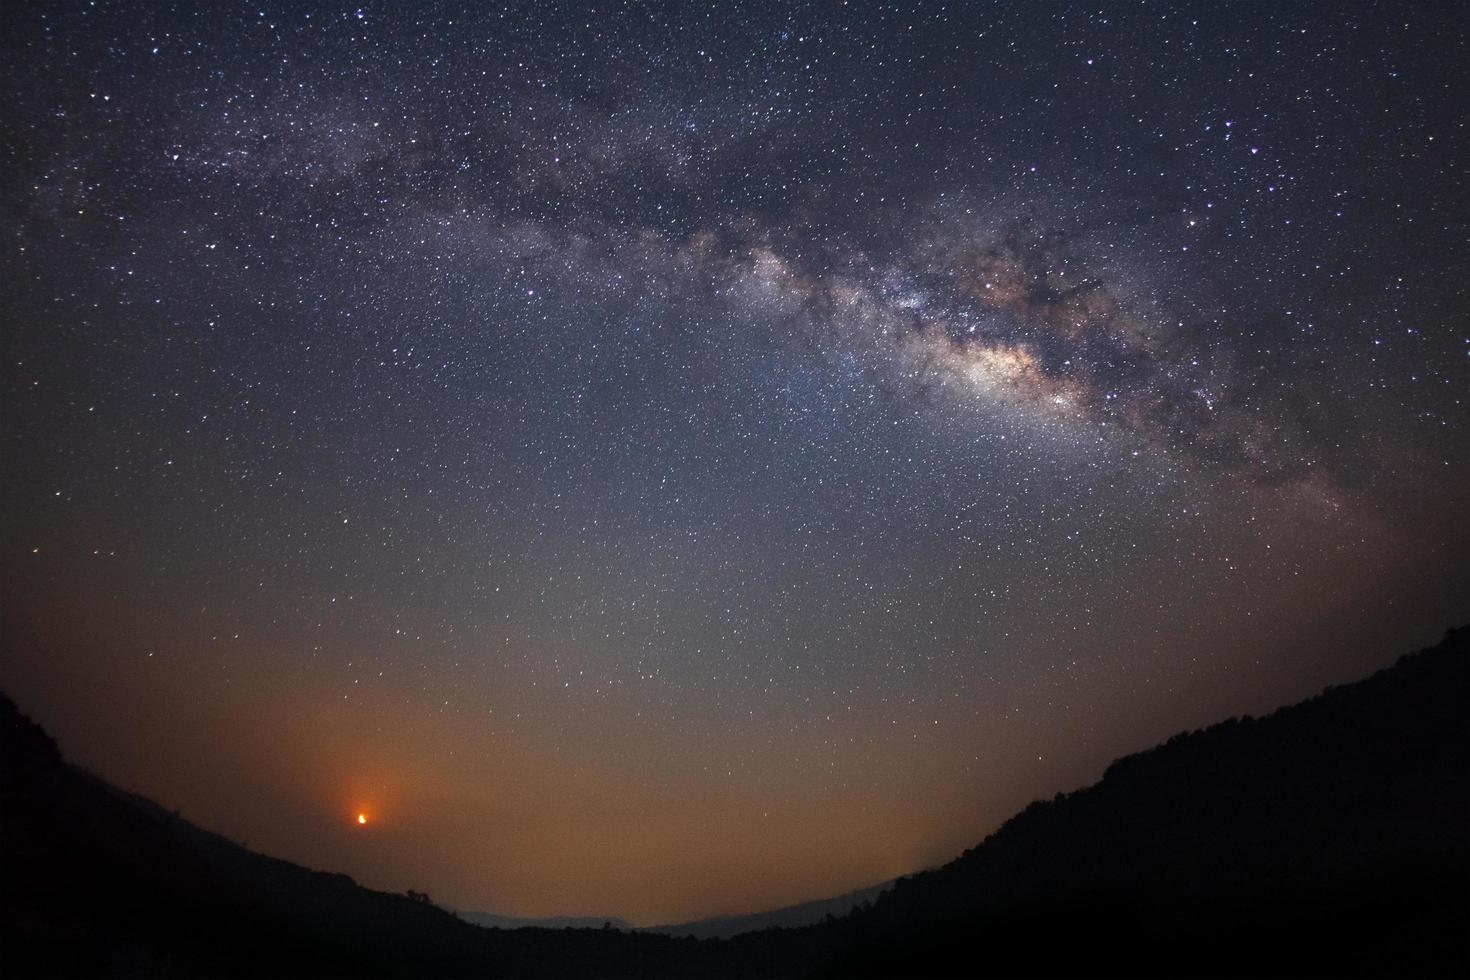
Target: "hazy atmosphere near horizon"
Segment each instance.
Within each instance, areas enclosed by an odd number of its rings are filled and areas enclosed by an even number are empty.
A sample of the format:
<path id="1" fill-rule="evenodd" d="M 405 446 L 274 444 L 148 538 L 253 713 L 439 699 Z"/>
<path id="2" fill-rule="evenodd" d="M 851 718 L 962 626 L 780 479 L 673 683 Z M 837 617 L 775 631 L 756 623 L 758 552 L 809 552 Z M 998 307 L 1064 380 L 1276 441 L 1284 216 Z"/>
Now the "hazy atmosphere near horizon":
<path id="1" fill-rule="evenodd" d="M 948 861 L 1029 803 L 1094 781 L 1110 761 L 1184 729 L 1275 707 L 1366 674 L 1470 619 L 1470 263 L 1466 4 L 703 4 L 119 3 L 5 3 L 0 57 L 0 686 L 85 768 L 256 850 L 455 907 L 519 916 L 602 915 L 644 926 L 824 898 Z"/>

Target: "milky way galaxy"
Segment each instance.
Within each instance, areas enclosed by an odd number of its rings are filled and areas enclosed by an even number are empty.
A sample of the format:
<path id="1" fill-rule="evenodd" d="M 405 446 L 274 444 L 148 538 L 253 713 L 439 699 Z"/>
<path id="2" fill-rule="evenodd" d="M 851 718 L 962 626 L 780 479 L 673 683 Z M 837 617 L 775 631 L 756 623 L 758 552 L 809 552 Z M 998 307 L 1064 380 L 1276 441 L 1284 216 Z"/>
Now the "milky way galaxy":
<path id="1" fill-rule="evenodd" d="M 1111 759 L 1187 727 L 1282 704 L 1378 667 L 1470 614 L 1470 323 L 1467 319 L 1466 8 L 1462 5 L 736 5 L 138 4 L 97 1 L 8 6 L 0 16 L 3 252 L 3 577 L 0 684 L 85 766 L 254 848 L 459 907 L 522 915 L 615 915 L 640 924 L 772 907 L 854 889 L 951 858 L 1031 801 L 1092 781 Z"/>

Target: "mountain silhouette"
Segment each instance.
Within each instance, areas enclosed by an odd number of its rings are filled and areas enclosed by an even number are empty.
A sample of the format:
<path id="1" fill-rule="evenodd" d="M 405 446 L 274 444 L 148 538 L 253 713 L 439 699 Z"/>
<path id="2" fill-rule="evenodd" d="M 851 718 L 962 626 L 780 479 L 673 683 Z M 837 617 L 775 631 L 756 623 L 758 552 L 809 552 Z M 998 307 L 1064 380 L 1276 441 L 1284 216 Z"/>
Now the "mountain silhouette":
<path id="1" fill-rule="evenodd" d="M 64 762 L 54 742 L 4 695 L 0 700 L 0 976 L 458 977 L 689 976 L 706 973 L 696 942 L 598 929 L 487 929 L 462 921 L 416 892 L 399 895 L 365 889 L 345 875 L 320 872 L 262 855 L 200 828 L 143 798 L 123 792 Z"/>
<path id="2" fill-rule="evenodd" d="M 799 928 L 769 928 L 724 939 L 695 939 L 609 929 L 482 928 L 461 920 L 419 894 L 393 895 L 250 851 L 66 764 L 53 741 L 3 696 L 0 702 L 0 969 L 5 975 L 613 977 L 984 976 L 1463 976 L 1470 972 L 1470 632 L 1462 629 L 1385 670 L 1260 719 L 1233 719 L 1115 762 L 1096 785 L 1032 805 L 951 864 L 905 878 L 849 914 Z"/>
<path id="3" fill-rule="evenodd" d="M 1095 786 L 1028 807 L 975 848 L 939 870 L 900 880 L 885 898 L 841 924 L 847 934 L 825 972 L 840 976 L 953 975 L 1464 976 L 1470 969 L 1470 631 L 1462 627 L 1435 648 L 1403 657 L 1394 667 L 1259 719 L 1233 719 L 1114 762 Z"/>
<path id="4" fill-rule="evenodd" d="M 630 924 L 618 917 L 572 916 L 556 916 L 540 918 L 511 916 L 481 911 L 453 910 L 456 916 L 470 923 L 487 928 L 510 929 L 538 928 L 545 929 L 592 929 L 605 927 L 627 931 L 632 928 Z"/>
<path id="5" fill-rule="evenodd" d="M 894 886 L 893 880 L 832 897 L 800 903 L 763 912 L 741 915 L 718 916 L 682 923 L 646 927 L 641 931 L 678 937 L 709 938 L 725 938 L 775 928 L 793 928 L 820 923 L 828 917 L 844 916 L 865 903 L 869 904 Z"/>

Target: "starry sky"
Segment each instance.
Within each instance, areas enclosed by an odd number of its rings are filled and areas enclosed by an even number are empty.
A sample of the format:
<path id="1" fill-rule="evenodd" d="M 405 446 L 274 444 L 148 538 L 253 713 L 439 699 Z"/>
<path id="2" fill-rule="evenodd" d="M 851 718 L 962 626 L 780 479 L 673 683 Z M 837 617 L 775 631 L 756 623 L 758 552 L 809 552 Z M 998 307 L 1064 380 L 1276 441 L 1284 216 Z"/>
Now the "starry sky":
<path id="1" fill-rule="evenodd" d="M 256 849 L 462 908 L 521 915 L 602 914 L 644 924 L 773 907 L 860 887 L 953 858 L 1030 801 L 1093 781 L 1111 759 L 1187 728 L 1285 703 L 1366 673 L 1470 617 L 1470 340 L 1467 8 L 1463 4 L 540 4 L 8 3 L 0 15 L 0 290 L 1 685 L 83 765 Z"/>

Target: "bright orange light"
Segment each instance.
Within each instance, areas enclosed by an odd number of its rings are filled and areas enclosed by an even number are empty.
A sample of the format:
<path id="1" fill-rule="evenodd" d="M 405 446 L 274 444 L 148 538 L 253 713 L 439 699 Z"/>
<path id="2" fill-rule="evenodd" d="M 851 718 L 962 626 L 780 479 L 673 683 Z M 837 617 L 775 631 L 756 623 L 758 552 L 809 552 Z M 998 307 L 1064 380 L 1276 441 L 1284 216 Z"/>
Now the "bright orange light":
<path id="1" fill-rule="evenodd" d="M 367 820 L 366 815 L 360 812 L 357 817 L 357 822 L 360 826 L 366 824 Z"/>

